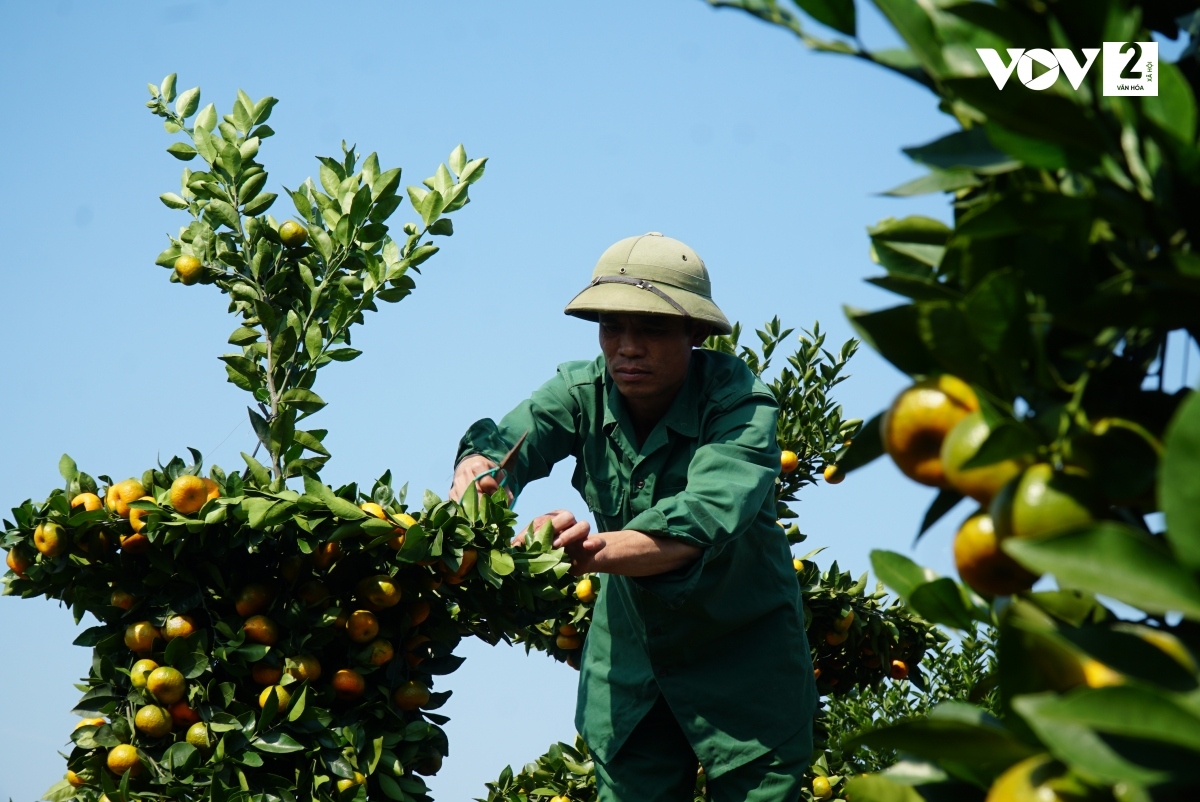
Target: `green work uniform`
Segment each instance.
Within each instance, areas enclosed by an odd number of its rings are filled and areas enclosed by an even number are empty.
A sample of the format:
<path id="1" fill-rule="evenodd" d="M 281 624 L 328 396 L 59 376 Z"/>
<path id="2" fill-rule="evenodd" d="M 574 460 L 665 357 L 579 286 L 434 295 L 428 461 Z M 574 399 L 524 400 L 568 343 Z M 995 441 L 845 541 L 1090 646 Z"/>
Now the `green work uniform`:
<path id="1" fill-rule="evenodd" d="M 781 457 L 776 438 L 777 406 L 771 393 L 738 358 L 709 350 L 694 350 L 686 379 L 668 411 L 639 446 L 623 401 L 601 358 L 561 364 L 556 375 L 497 424 L 487 418 L 472 425 L 460 443 L 458 458 L 479 453 L 497 462 L 525 431 L 529 433 L 509 478 L 518 492 L 528 482 L 547 476 L 554 464 L 572 455 L 577 460 L 571 483 L 585 499 L 600 531 L 634 530 L 699 546 L 702 555 L 688 566 L 652 577 L 604 576 L 583 653 L 575 724 L 598 760 L 607 765 L 662 695 L 710 779 L 737 768 L 800 736 L 809 749 L 816 694 L 799 589 L 785 535 L 776 522 L 774 488 Z"/>

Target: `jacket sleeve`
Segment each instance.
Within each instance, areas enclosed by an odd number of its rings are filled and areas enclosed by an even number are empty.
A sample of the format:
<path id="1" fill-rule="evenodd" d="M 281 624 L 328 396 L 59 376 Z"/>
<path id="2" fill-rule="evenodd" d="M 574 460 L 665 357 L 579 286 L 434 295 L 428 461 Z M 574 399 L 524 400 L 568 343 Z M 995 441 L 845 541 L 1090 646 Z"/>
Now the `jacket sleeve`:
<path id="1" fill-rule="evenodd" d="M 703 549 L 701 557 L 690 565 L 658 576 L 641 578 L 638 583 L 673 606 L 681 604 L 693 589 L 703 568 L 725 545 L 748 530 L 773 492 L 780 467 L 780 453 L 776 432 L 778 411 L 774 399 L 759 392 L 745 396 L 711 418 L 702 434 L 703 442 L 695 452 L 689 465 L 686 486 L 681 492 L 661 500 L 629 521 L 625 528 L 656 536 L 673 538 Z"/>
<path id="2" fill-rule="evenodd" d="M 532 395 L 507 414 L 498 424 L 491 419 L 483 419 L 472 424 L 460 442 L 455 465 L 468 455 L 480 454 L 498 463 L 524 432 L 528 435 L 518 454 L 517 462 L 510 475 L 509 488 L 516 496 L 527 483 L 548 475 L 555 463 L 574 453 L 578 434 L 578 405 L 562 368 L 559 373 L 535 391 Z"/>

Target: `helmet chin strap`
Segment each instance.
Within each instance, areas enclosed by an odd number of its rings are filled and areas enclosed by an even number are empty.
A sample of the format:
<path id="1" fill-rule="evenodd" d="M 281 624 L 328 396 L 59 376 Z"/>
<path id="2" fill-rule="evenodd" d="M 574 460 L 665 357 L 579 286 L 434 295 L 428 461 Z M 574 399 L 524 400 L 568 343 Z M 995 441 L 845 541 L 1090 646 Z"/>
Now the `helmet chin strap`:
<path id="1" fill-rule="evenodd" d="M 607 276 L 598 276 L 592 279 L 590 286 L 594 286 L 602 284 L 623 284 L 651 292 L 665 301 L 686 318 L 692 317 L 684 307 L 677 302 L 666 293 L 644 279 L 638 279 L 626 276 L 605 275 Z"/>

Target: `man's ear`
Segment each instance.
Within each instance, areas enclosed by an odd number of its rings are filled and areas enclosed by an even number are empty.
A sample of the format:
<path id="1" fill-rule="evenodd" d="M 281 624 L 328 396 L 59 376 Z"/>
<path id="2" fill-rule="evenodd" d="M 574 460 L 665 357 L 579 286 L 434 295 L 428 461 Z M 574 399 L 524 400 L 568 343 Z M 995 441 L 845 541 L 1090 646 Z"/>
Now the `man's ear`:
<path id="1" fill-rule="evenodd" d="M 705 341 L 712 333 L 712 328 L 710 324 L 697 322 L 693 324 L 692 337 L 692 347 L 701 347 Z"/>

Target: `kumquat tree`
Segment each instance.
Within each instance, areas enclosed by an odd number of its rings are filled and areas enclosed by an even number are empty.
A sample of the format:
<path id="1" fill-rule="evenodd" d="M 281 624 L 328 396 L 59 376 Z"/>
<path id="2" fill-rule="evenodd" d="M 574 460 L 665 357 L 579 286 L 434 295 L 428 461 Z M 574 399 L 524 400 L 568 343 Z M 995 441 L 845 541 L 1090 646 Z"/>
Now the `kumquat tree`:
<path id="1" fill-rule="evenodd" d="M 964 636 L 964 651 L 980 626 L 997 631 L 996 662 L 970 670 L 980 691 L 897 720 L 867 715 L 849 745 L 897 755 L 895 766 L 850 781 L 843 797 L 858 802 L 1069 800 L 1193 800 L 1200 791 L 1200 428 L 1200 403 L 1186 383 L 1167 375 L 1168 352 L 1193 350 L 1200 333 L 1200 151 L 1197 147 L 1200 11 L 1196 2 L 873 0 L 906 46 L 874 53 L 861 46 L 852 0 L 712 0 L 791 31 L 811 48 L 870 60 L 931 90 L 957 129 L 940 140 L 904 151 L 930 172 L 888 194 L 948 193 L 952 224 L 922 217 L 884 220 L 870 230 L 872 257 L 886 273 L 869 281 L 902 297 L 903 303 L 878 311 L 847 310 L 864 341 L 913 381 L 834 460 L 843 476 L 885 453 L 912 481 L 939 489 L 920 529 L 951 513 L 964 517 L 953 542 L 958 579 L 937 576 L 896 551 L 876 551 L 875 572 L 918 615 Z M 1154 41 L 1154 35 L 1183 44 L 1176 62 L 1128 62 L 1124 74 L 1157 74 L 1156 92 L 1136 97 L 1109 94 L 1099 65 L 1073 86 L 1063 77 L 1042 92 L 995 81 L 975 49 L 1012 53 Z M 842 36 L 825 40 L 811 33 L 810 19 Z M 1054 581 L 1033 590 L 1039 575 Z"/>
<path id="2" fill-rule="evenodd" d="M 548 527 L 513 547 L 517 519 L 502 495 L 467 494 L 460 505 L 428 493 L 414 506 L 388 473 L 369 485 L 332 487 L 321 482 L 326 432 L 306 422 L 324 406 L 315 382 L 325 364 L 355 359 L 351 331 L 382 303 L 399 302 L 416 288 L 412 275 L 439 250 L 434 238 L 453 235 L 450 216 L 464 207 L 486 164 L 458 147 L 430 178 L 400 194 L 400 172 L 343 145 L 340 156 L 320 158 L 319 177 L 287 190 L 294 218 L 278 221 L 259 154 L 275 99 L 238 94 L 227 116 L 201 104 L 199 87 L 176 94 L 174 74 L 151 88 L 148 106 L 179 139 L 167 151 L 186 163 L 179 190 L 160 199 L 190 218 L 156 260 L 176 284 L 216 286 L 239 321 L 223 359 L 231 383 L 253 395 L 248 412 L 260 444 L 237 471 L 207 468 L 195 450 L 125 480 L 85 473 L 66 455 L 59 464 L 65 483 L 42 502 L 25 501 L 5 523 L 6 595 L 53 598 L 98 621 L 75 640 L 94 651 L 63 778 L 43 796 L 50 802 L 131 802 L 142 799 L 283 802 L 430 799 L 423 777 L 437 773 L 449 748 L 438 709 L 451 693 L 440 684 L 463 662 L 454 649 L 465 636 L 522 643 L 576 667 L 601 582 L 597 577 L 574 578 Z M 818 752 L 811 771 L 815 798 L 830 798 L 852 769 L 877 768 L 883 759 L 845 742 L 846 724 L 929 707 L 933 700 L 966 695 L 962 678 L 942 660 L 927 670 L 928 655 L 951 655 L 946 637 L 901 602 L 834 565 L 822 572 L 813 552 L 793 562 L 803 595 L 818 688 L 832 706 L 817 719 Z M 830 352 L 817 325 L 769 381 L 780 406 L 779 441 L 784 450 L 777 490 L 779 522 L 793 544 L 804 541 L 790 506 L 822 473 L 829 484 L 841 481 L 840 461 L 863 424 L 845 419 L 831 395 L 858 343 Z M 490 789 L 490 799 L 591 799 L 595 793 L 585 746 L 557 746 L 524 773 L 505 772 Z M 740 328 L 705 345 L 737 355 L 765 380 L 778 347 L 794 334 L 774 319 L 758 332 L 759 349 L 740 345 Z M 389 222 L 406 195 L 417 218 L 394 231 Z"/>

